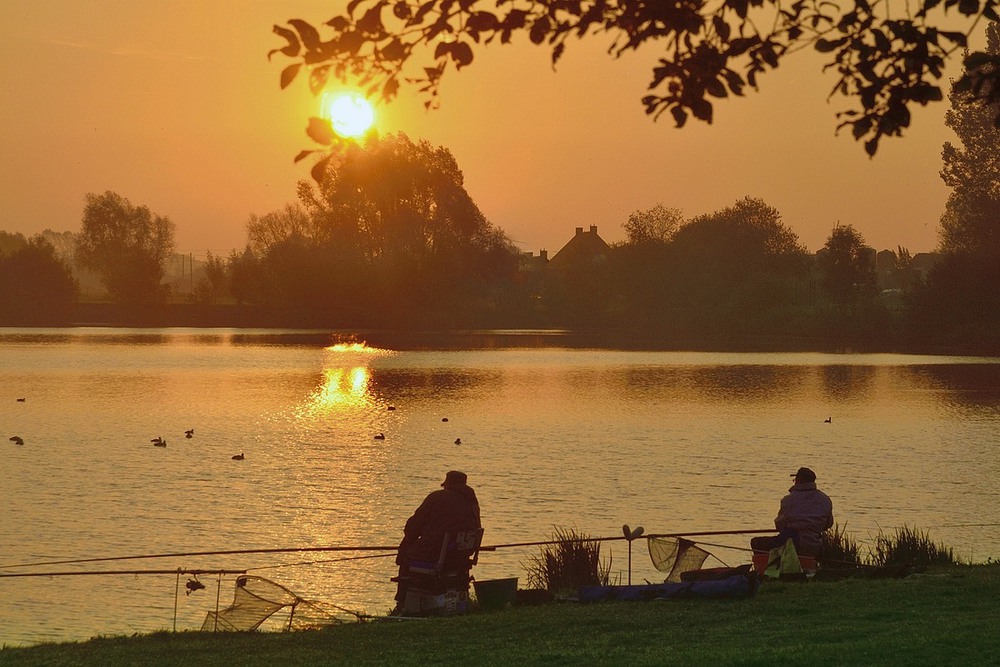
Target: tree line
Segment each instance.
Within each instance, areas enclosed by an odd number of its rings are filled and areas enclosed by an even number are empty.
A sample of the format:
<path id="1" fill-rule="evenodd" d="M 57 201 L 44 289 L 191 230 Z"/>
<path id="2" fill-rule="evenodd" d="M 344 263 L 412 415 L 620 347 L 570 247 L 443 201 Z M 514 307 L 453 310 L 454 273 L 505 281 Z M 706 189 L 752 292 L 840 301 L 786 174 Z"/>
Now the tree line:
<path id="1" fill-rule="evenodd" d="M 897 291 L 880 294 L 873 251 L 853 225 L 836 226 L 819 252 L 811 256 L 774 207 L 748 196 L 716 212 L 685 219 L 680 211 L 664 205 L 633 213 L 623 224 L 626 239 L 599 254 L 547 267 L 531 266 L 501 230 L 487 220 L 465 189 L 462 172 L 449 150 L 401 135 L 371 136 L 360 144 L 327 137 L 330 146 L 313 170 L 314 180 L 299 182 L 296 201 L 277 211 L 248 218 L 246 247 L 225 257 L 211 255 L 191 298 L 204 305 L 227 304 L 262 323 L 339 328 L 432 328 L 593 327 L 680 345 L 800 345 L 811 340 L 824 347 L 884 349 L 939 345 L 996 350 L 1000 339 L 1000 134 L 991 108 L 968 103 L 971 94 L 955 87 L 946 121 L 959 139 L 944 146 L 942 176 L 951 191 L 940 225 L 940 263 L 926 275 L 912 271 L 910 253 L 901 247 L 890 257 Z M 0 232 L 0 322 L 65 321 L 78 296 L 72 264 L 97 274 L 110 300 L 135 311 L 154 309 L 170 297 L 162 284 L 166 263 L 174 246 L 172 221 L 109 191 L 86 196 L 80 233 L 32 237 Z M 990 53 L 1000 53 L 1000 31 L 993 25 L 988 33 Z"/>

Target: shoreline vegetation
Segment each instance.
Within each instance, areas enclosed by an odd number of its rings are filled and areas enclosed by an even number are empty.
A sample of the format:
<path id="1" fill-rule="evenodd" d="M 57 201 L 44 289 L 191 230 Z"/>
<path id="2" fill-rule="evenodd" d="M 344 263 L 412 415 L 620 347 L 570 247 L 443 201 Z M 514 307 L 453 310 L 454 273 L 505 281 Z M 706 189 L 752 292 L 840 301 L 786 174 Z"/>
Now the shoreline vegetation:
<path id="1" fill-rule="evenodd" d="M 468 665 L 662 665 L 667 664 L 784 665 L 961 665 L 990 663 L 1000 649 L 1000 636 L 991 629 L 1000 612 L 1000 562 L 940 566 L 902 578 L 798 582 L 766 581 L 752 598 L 737 600 L 690 600 L 546 604 L 425 619 L 372 621 L 301 632 L 254 632 L 244 633 L 160 632 L 129 637 L 101 637 L 82 642 L 0 648 L 0 665 L 240 665 L 306 664 L 387 665 L 463 664 Z"/>
<path id="2" fill-rule="evenodd" d="M 628 326 L 579 327 L 513 326 L 490 322 L 479 326 L 414 328 L 393 326 L 382 322 L 357 325 L 318 315 L 293 317 L 258 306 L 226 304 L 166 303 L 139 309 L 111 302 L 80 302 L 58 317 L 47 316 L 7 318 L 0 317 L 0 328 L 61 328 L 65 327 L 154 328 L 188 327 L 193 328 L 279 329 L 299 331 L 327 331 L 370 335 L 403 349 L 472 349 L 516 346 L 523 347 L 586 347 L 631 350 L 728 352 L 904 353 L 909 354 L 993 356 L 1000 355 L 1000 340 L 950 341 L 893 341 L 865 340 L 833 333 L 812 335 L 763 333 L 758 335 L 721 330 L 715 335 L 701 331 L 691 333 L 654 331 Z"/>

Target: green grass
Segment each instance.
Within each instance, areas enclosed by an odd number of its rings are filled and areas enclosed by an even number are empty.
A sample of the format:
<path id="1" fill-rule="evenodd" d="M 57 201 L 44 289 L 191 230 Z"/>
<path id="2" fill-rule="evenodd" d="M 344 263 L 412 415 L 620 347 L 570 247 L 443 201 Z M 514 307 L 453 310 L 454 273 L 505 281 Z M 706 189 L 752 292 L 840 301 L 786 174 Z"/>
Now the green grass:
<path id="1" fill-rule="evenodd" d="M 0 649 L 0 665 L 453 665 L 845 665 L 975 665 L 992 663 L 1000 653 L 1000 632 L 995 631 L 1000 612 L 1000 564 L 946 566 L 902 579 L 851 579 L 834 582 L 764 582 L 755 598 L 735 601 L 687 600 L 582 604 L 562 603 L 423 620 L 380 621 L 298 633 L 161 633 L 125 638 L 99 638 L 87 642 Z"/>

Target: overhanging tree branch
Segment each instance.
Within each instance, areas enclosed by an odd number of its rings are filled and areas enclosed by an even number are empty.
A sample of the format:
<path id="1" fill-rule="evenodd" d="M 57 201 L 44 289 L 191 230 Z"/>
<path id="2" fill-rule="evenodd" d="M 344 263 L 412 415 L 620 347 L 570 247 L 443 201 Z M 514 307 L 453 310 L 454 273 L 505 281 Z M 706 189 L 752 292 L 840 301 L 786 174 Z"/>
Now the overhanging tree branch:
<path id="1" fill-rule="evenodd" d="M 435 107 L 442 77 L 451 68 L 459 70 L 473 63 L 476 50 L 495 42 L 510 44 L 515 34 L 526 34 L 532 44 L 551 48 L 553 66 L 559 62 L 572 36 L 581 39 L 603 34 L 611 37 L 608 53 L 614 58 L 644 46 L 659 45 L 663 51 L 653 67 L 648 93 L 641 99 L 647 114 L 655 118 L 668 111 L 679 128 L 691 117 L 712 123 L 714 99 L 743 95 L 747 87 L 757 89 L 757 77 L 776 67 L 793 52 L 810 47 L 829 58 L 822 69 L 834 69 L 840 77 L 831 93 L 852 99 L 853 108 L 838 114 L 839 128 L 847 128 L 872 156 L 885 136 L 898 136 L 909 126 L 912 107 L 944 99 L 939 83 L 948 57 L 967 47 L 969 31 L 982 19 L 996 23 L 998 0 L 916 0 L 900 18 L 891 16 L 888 0 L 837 2 L 826 0 L 723 0 L 717 3 L 689 0 L 351 0 L 345 11 L 318 27 L 297 18 L 273 29 L 287 44 L 270 52 L 295 60 L 281 74 L 282 88 L 290 84 L 304 68 L 308 71 L 310 88 L 317 94 L 330 78 L 359 80 L 369 95 L 392 100 L 403 82 L 417 87 L 428 108 Z M 982 67 L 996 58 L 976 52 L 966 59 L 967 72 L 959 83 L 984 104 L 998 103 L 1000 67 Z M 939 26 L 950 11 L 971 23 L 967 32 L 942 30 Z"/>

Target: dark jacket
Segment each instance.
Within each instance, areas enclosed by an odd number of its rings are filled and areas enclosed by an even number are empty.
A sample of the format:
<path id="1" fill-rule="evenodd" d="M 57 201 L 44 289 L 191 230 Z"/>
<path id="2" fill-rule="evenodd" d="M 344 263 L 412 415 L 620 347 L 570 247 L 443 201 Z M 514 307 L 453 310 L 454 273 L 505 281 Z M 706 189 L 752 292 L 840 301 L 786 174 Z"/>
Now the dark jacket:
<path id="1" fill-rule="evenodd" d="M 833 526 L 832 501 L 826 494 L 817 489 L 815 482 L 801 482 L 790 487 L 788 494 L 781 500 L 779 512 L 775 520 L 775 526 L 779 531 L 788 530 L 797 530 L 799 538 L 798 543 L 800 552 L 806 555 L 817 555 L 821 545 L 820 533 Z"/>
<path id="2" fill-rule="evenodd" d="M 410 560 L 435 562 L 440 554 L 445 533 L 453 535 L 458 532 L 481 528 L 480 510 L 477 498 L 473 489 L 466 485 L 450 485 L 428 495 L 414 513 L 407 521 L 404 527 L 404 536 L 398 548 L 397 563 L 401 565 Z"/>

